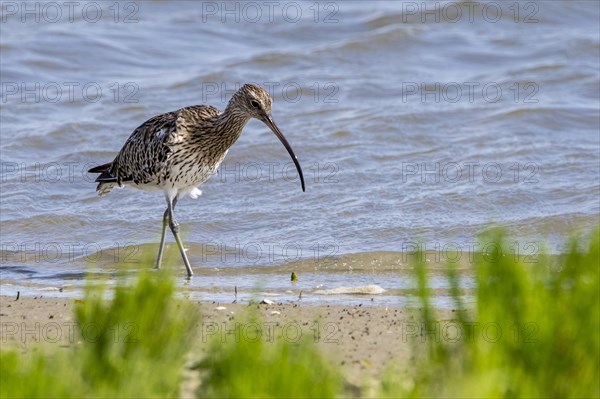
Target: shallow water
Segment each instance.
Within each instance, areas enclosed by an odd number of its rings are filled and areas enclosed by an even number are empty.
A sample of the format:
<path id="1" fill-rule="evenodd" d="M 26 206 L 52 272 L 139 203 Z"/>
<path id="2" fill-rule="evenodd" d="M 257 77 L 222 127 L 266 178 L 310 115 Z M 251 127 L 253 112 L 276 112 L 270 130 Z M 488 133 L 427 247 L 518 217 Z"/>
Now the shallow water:
<path id="1" fill-rule="evenodd" d="M 322 288 L 376 284 L 388 290 L 375 296 L 384 304 L 405 305 L 408 276 L 383 262 L 371 265 L 368 254 L 413 252 L 418 242 L 435 251 L 457 250 L 465 254 L 486 247 L 477 237 L 491 222 L 506 226 L 515 238 L 514 251 L 519 256 L 535 255 L 543 249 L 560 253 L 566 233 L 591 230 L 600 223 L 599 12 L 595 1 L 534 2 L 423 3 L 419 2 L 354 2 L 288 3 L 154 2 L 79 3 L 71 10 L 61 3 L 33 3 L 25 10 L 21 2 L 3 2 L 0 30 L 1 99 L 0 103 L 1 219 L 1 270 L 3 294 L 15 287 L 78 287 L 87 268 L 109 277 L 122 267 L 154 258 L 165 204 L 162 196 L 128 188 L 97 198 L 88 167 L 111 160 L 134 128 L 156 114 L 193 104 L 209 103 L 222 109 L 237 86 L 252 80 L 268 88 L 274 97 L 273 116 L 299 156 L 308 183 L 304 194 L 292 164 L 281 144 L 266 127 L 253 120 L 230 152 L 219 173 L 201 187 L 205 194 L 197 200 L 183 199 L 176 212 L 198 275 L 189 290 L 204 299 L 230 300 L 233 286 L 245 295 L 255 289 L 278 293 L 287 301 Z M 332 257 L 352 258 L 357 270 L 324 271 L 322 260 Z M 364 301 L 363 297 L 344 295 L 305 295 L 304 301 Z M 290 266 L 316 261 L 317 267 L 299 266 L 301 281 L 293 287 L 289 281 Z M 179 267 L 177 251 L 171 246 L 171 265 Z"/>

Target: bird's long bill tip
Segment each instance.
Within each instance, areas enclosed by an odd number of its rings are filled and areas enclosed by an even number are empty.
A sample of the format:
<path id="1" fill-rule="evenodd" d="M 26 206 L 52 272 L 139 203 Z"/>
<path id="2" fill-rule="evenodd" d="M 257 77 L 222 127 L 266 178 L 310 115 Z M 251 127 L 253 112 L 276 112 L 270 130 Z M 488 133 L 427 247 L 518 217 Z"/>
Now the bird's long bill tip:
<path id="1" fill-rule="evenodd" d="M 301 182 L 302 191 L 305 192 L 305 183 L 302 170 L 299 162 L 291 146 L 275 123 L 272 117 L 269 115 L 266 120 L 266 123 L 273 132 L 279 139 L 282 143 L 288 152 L 292 159 L 297 169 Z"/>

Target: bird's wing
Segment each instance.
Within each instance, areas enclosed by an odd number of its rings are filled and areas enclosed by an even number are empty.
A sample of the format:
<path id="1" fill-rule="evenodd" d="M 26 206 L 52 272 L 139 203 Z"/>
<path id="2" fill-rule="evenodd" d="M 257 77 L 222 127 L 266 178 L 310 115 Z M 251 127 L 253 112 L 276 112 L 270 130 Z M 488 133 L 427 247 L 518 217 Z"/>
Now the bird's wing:
<path id="1" fill-rule="evenodd" d="M 133 182 L 137 184 L 142 184 L 150 182 L 154 180 L 159 172 L 161 166 L 167 159 L 169 149 L 166 143 L 170 135 L 175 133 L 177 126 L 176 122 L 179 111 L 175 111 L 156 116 L 143 123 L 131 134 L 114 160 L 107 174 L 115 180 L 113 181 L 120 185 L 125 182 Z"/>
<path id="2" fill-rule="evenodd" d="M 137 184 L 145 184 L 156 180 L 165 170 L 165 165 L 171 152 L 171 147 L 185 141 L 189 133 L 198 129 L 202 122 L 212 118 L 220 113 L 217 109 L 211 106 L 198 105 L 188 107 L 175 111 L 166 113 L 153 117 L 134 130 L 112 163 L 109 170 L 101 175 L 97 181 L 116 183 L 120 185 L 126 182 L 133 182 Z"/>

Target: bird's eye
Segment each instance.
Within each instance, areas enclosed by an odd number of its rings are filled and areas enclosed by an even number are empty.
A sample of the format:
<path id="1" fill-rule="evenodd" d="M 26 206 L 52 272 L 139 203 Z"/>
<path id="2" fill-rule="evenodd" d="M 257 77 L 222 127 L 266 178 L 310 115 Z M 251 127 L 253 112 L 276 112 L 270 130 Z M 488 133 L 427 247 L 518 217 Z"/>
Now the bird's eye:
<path id="1" fill-rule="evenodd" d="M 254 100 L 253 101 L 252 99 L 251 104 L 253 107 L 258 109 L 259 107 L 260 109 L 260 105 L 258 101 Z"/>

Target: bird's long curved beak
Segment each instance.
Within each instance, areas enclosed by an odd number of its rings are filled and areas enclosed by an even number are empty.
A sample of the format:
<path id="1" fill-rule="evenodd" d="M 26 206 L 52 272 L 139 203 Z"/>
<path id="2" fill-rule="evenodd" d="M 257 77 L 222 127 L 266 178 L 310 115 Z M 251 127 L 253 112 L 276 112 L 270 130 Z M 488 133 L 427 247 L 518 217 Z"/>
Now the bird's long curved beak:
<path id="1" fill-rule="evenodd" d="M 267 115 L 264 122 L 273 132 L 277 136 L 284 146 L 288 152 L 292 159 L 297 169 L 301 181 L 302 191 L 305 192 L 305 184 L 301 167 L 299 162 L 293 150 L 281 131 L 280 130 L 275 123 L 271 115 Z"/>

